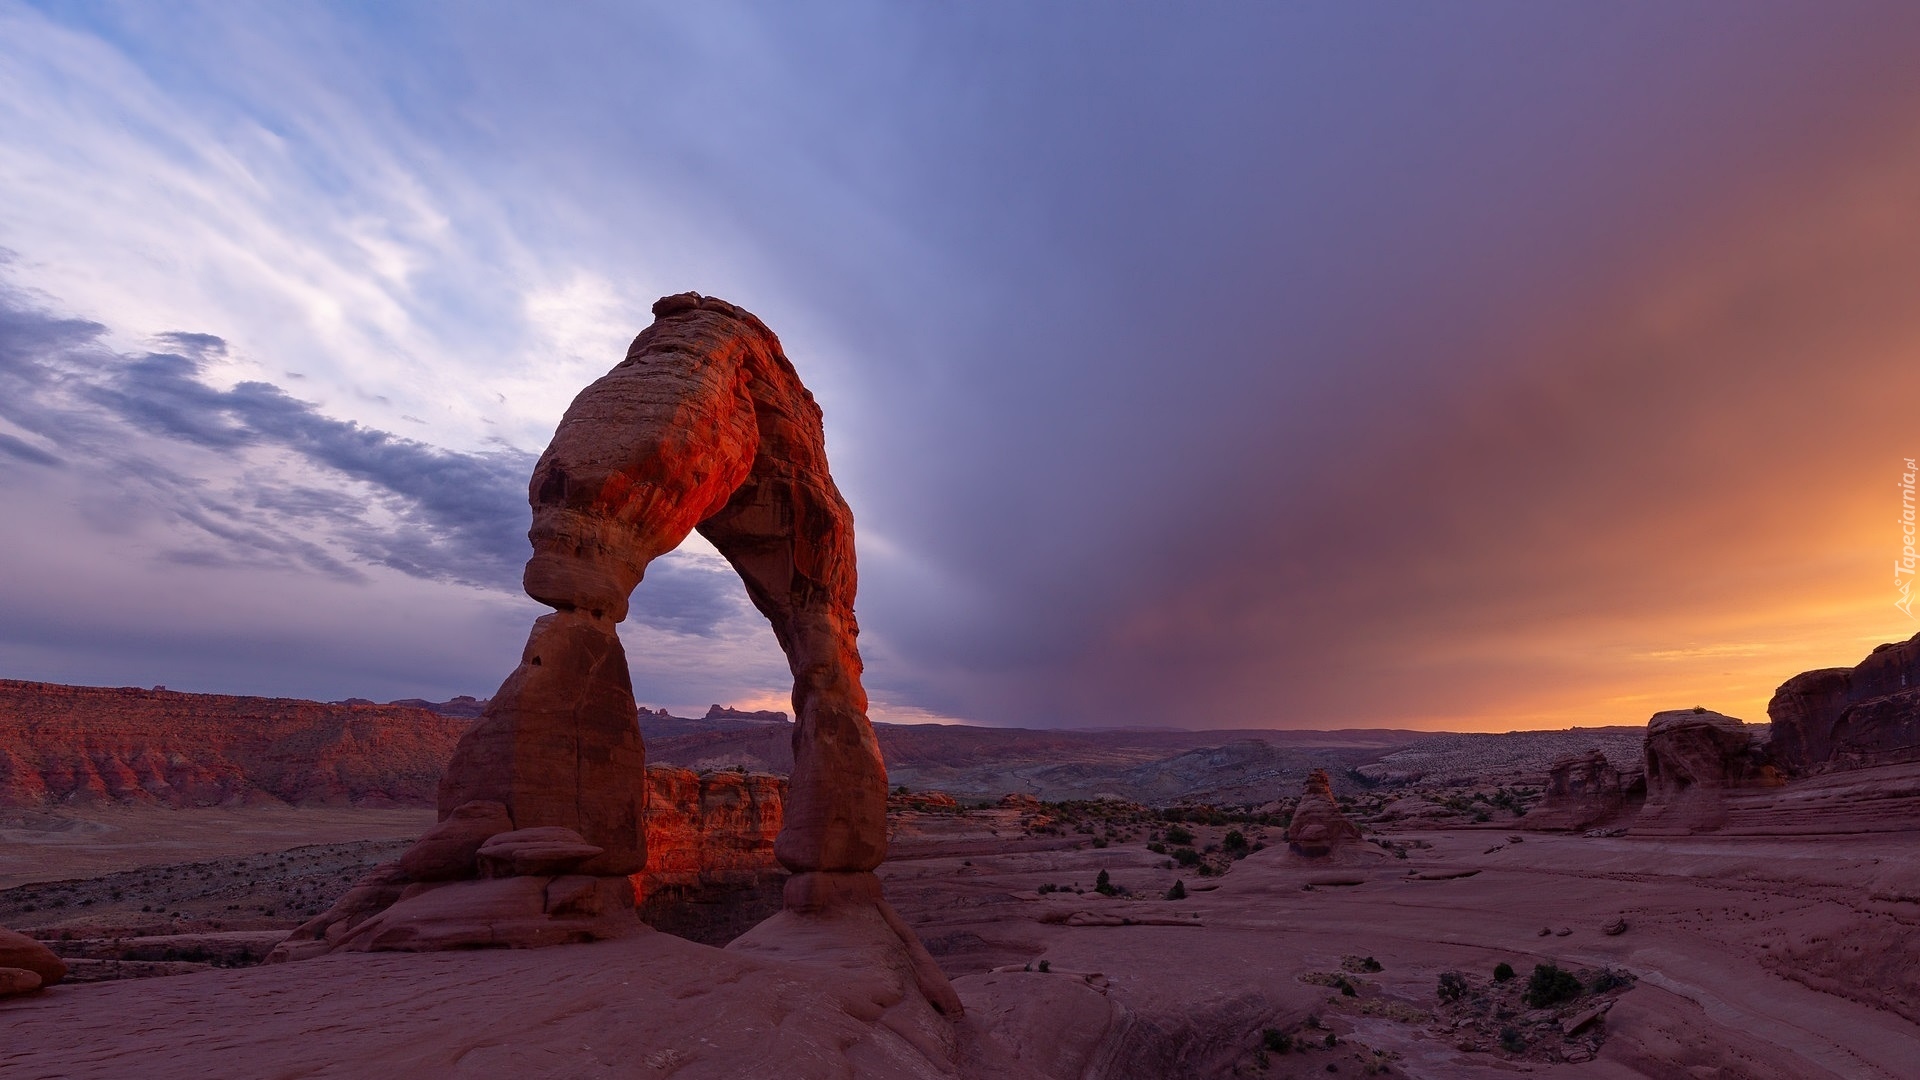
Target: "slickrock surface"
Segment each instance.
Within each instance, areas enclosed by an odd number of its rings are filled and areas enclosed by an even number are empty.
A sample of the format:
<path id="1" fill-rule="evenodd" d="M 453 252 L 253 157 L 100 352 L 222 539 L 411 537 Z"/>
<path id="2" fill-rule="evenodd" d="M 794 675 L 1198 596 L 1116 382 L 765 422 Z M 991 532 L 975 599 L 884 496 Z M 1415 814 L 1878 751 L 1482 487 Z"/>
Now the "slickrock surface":
<path id="1" fill-rule="evenodd" d="M 1549 768 L 1541 802 L 1528 812 L 1515 826 L 1531 830 L 1581 830 L 1616 819 L 1628 812 L 1630 797 L 1645 797 L 1645 778 L 1638 768 L 1624 776 L 1599 748 L 1584 753 L 1570 755 L 1554 762 Z"/>
<path id="2" fill-rule="evenodd" d="M 205 807 L 282 803 L 306 806 L 430 806 L 447 757 L 469 722 L 422 709 L 377 705 L 331 705 L 308 701 L 0 680 L 0 809 L 134 805 Z"/>
<path id="3" fill-rule="evenodd" d="M 181 1080 L 283 1076 L 358 1078 L 377 1076 L 474 1078 L 672 1076 L 684 1080 L 774 1077 L 808 1080 L 980 1077 L 984 1080 L 1038 1080 L 968 1024 L 949 1025 L 916 1006 L 900 972 L 878 959 L 874 928 L 863 923 L 798 959 L 702 946 L 648 930 L 621 940 L 530 951 L 496 949 L 418 954 L 339 953 L 296 964 L 57 988 L 0 1004 L 0 1073 L 27 1080 L 52 1077 Z"/>
<path id="4" fill-rule="evenodd" d="M 1780 786 L 1785 778 L 1767 761 L 1766 728 L 1702 708 L 1657 712 L 1649 721 L 1644 754 L 1647 803 L 1633 825 L 1635 830 L 1683 833 L 1710 831 L 1726 824 L 1729 791 Z"/>
<path id="5" fill-rule="evenodd" d="M 1920 760 L 1920 634 L 1903 643 L 1881 645 L 1855 667 L 1807 671 L 1788 680 L 1776 692 L 1767 709 L 1774 728 L 1771 751 L 1778 764 L 1797 774 Z"/>

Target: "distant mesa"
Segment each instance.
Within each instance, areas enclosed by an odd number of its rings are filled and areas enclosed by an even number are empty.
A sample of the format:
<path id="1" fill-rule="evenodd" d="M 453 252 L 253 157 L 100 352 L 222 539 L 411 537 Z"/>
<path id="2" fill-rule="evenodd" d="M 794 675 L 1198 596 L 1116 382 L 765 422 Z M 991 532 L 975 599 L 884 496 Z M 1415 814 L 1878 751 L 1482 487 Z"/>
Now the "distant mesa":
<path id="1" fill-rule="evenodd" d="M 735 720 L 774 723 L 789 723 L 789 716 L 785 711 L 775 710 L 744 711 L 713 703 L 703 718 L 707 720 Z"/>
<path id="2" fill-rule="evenodd" d="M 273 804 L 384 807 L 433 806 L 444 762 L 470 721 L 404 705 L 334 704 L 297 700 L 0 680 L 0 807 L 37 809 L 105 805 L 152 805 L 177 808 Z"/>
<path id="3" fill-rule="evenodd" d="M 1920 634 L 1904 642 L 1880 645 L 1856 667 L 1813 670 L 1797 675 L 1780 686 L 1767 707 L 1773 733 L 1771 751 L 1775 762 L 1798 776 L 1838 770 L 1920 761 Z"/>

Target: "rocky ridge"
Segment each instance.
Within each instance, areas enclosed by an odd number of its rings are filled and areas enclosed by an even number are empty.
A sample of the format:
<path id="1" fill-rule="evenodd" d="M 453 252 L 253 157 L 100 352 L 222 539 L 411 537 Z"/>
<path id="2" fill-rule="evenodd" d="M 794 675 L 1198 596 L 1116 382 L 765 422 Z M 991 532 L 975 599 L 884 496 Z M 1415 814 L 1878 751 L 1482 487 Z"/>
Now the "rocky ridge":
<path id="1" fill-rule="evenodd" d="M 136 804 L 182 807 L 282 803 L 301 805 L 430 806 L 449 754 L 468 722 L 423 709 L 391 705 L 337 705 L 293 699 L 183 693 L 161 690 L 72 686 L 0 679 L 0 808 Z"/>

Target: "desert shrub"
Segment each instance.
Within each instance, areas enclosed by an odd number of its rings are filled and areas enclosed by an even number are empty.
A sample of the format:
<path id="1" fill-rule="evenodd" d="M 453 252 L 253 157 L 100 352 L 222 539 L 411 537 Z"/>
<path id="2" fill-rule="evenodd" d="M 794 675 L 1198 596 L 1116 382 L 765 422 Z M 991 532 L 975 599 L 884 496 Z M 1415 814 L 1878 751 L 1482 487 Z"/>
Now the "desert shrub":
<path id="1" fill-rule="evenodd" d="M 1037 887 L 1036 892 L 1043 895 L 1056 891 L 1056 886 L 1050 883 L 1043 883 Z"/>
<path id="2" fill-rule="evenodd" d="M 1332 985 L 1338 989 L 1342 996 L 1357 997 L 1357 990 L 1352 983 L 1343 977 L 1336 977 Z"/>
<path id="3" fill-rule="evenodd" d="M 1632 980 L 1629 976 L 1610 970 L 1603 970 L 1590 981 L 1587 986 L 1588 991 L 1595 994 L 1604 993 L 1617 988 L 1631 985 Z"/>
<path id="4" fill-rule="evenodd" d="M 1165 835 L 1165 841 L 1170 844 L 1177 845 L 1189 845 L 1193 843 L 1195 838 L 1193 833 L 1178 825 L 1174 825 L 1167 829 Z"/>
<path id="5" fill-rule="evenodd" d="M 1214 876 L 1215 871 L 1211 866 L 1202 863 L 1195 868 L 1200 877 Z"/>
<path id="6" fill-rule="evenodd" d="M 1146 845 L 1147 850 L 1157 854 L 1165 855 L 1167 850 L 1164 844 L 1157 842 L 1151 842 Z"/>
<path id="7" fill-rule="evenodd" d="M 1262 1032 L 1263 1048 L 1279 1054 L 1285 1054 L 1291 1051 L 1293 1043 L 1293 1037 L 1289 1034 L 1274 1028 L 1267 1028 Z"/>
<path id="8" fill-rule="evenodd" d="M 1243 833 L 1238 830 L 1230 830 L 1223 839 L 1222 844 L 1223 849 L 1230 852 L 1238 851 L 1243 852 L 1249 848 L 1249 842 Z"/>
<path id="9" fill-rule="evenodd" d="M 1503 983 L 1511 980 L 1515 976 L 1515 972 L 1511 965 L 1505 962 L 1501 962 L 1493 969 L 1493 977 L 1494 981 Z"/>
<path id="10" fill-rule="evenodd" d="M 1455 1002 L 1465 996 L 1469 988 L 1466 979 L 1460 972 L 1443 972 L 1438 978 L 1437 995 L 1442 1002 Z"/>
<path id="11" fill-rule="evenodd" d="M 1105 837 L 1099 836 L 1095 836 L 1092 841 L 1091 846 L 1097 849 L 1106 848 L 1109 842 Z"/>
<path id="12" fill-rule="evenodd" d="M 1501 1047 L 1511 1053 L 1519 1053 L 1525 1050 L 1527 1043 L 1522 1033 L 1516 1027 L 1507 1026 L 1502 1028 L 1499 1034 Z"/>
<path id="13" fill-rule="evenodd" d="M 1173 857 L 1178 864 L 1185 866 L 1191 866 L 1199 864 L 1202 860 L 1202 856 L 1191 848 L 1178 848 L 1173 853 Z"/>
<path id="14" fill-rule="evenodd" d="M 1360 971 L 1367 972 L 1379 972 L 1383 970 L 1383 965 L 1372 956 L 1368 956 L 1363 958 L 1358 962 L 1357 966 Z"/>
<path id="15" fill-rule="evenodd" d="M 1108 870 L 1103 869 L 1098 872 L 1096 880 L 1095 891 L 1103 895 L 1112 895 L 1118 891 L 1112 884 Z"/>
<path id="16" fill-rule="evenodd" d="M 1551 964 L 1535 965 L 1524 999 L 1528 1005 L 1534 1008 L 1541 1008 L 1578 997 L 1582 991 L 1582 985 L 1576 976 Z"/>
<path id="17" fill-rule="evenodd" d="M 1167 900 L 1184 900 L 1187 896 L 1187 892 L 1182 881 L 1176 880 L 1173 885 L 1166 894 Z"/>
<path id="18" fill-rule="evenodd" d="M 1334 1048 L 1338 1043 L 1337 1036 L 1332 1032 L 1328 1032 L 1323 1041 L 1324 1046 L 1328 1048 Z"/>
<path id="19" fill-rule="evenodd" d="M 1050 962 L 1043 959 L 1038 962 L 1038 971 L 1042 973 L 1048 973 L 1050 970 Z"/>
<path id="20" fill-rule="evenodd" d="M 1477 823 L 1487 822 L 1491 820 L 1490 814 L 1484 810 L 1476 810 L 1472 816 L 1472 820 Z"/>

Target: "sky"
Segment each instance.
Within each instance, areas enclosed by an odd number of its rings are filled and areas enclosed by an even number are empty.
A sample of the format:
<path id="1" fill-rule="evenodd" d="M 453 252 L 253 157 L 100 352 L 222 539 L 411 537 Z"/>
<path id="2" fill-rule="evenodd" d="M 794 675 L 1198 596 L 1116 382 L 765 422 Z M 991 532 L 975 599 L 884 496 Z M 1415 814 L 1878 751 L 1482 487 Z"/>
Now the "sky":
<path id="1" fill-rule="evenodd" d="M 0 677 L 333 699 L 488 695 L 507 674 L 539 606 L 519 593 L 528 473 L 573 395 L 620 359 L 656 296 L 691 289 L 742 304 L 771 325 L 824 408 L 833 473 L 856 514 L 863 651 L 875 719 L 1024 725 L 1496 730 L 1644 722 L 1656 710 L 1702 705 L 1758 722 L 1779 682 L 1920 632 L 1897 600 L 1902 476 L 1920 433 L 1920 6 L 1902 3 L 1304 4 L 32 4 L 0 3 Z M 698 538 L 650 567 L 622 631 L 643 705 L 786 707 L 786 664 L 735 576 Z"/>

